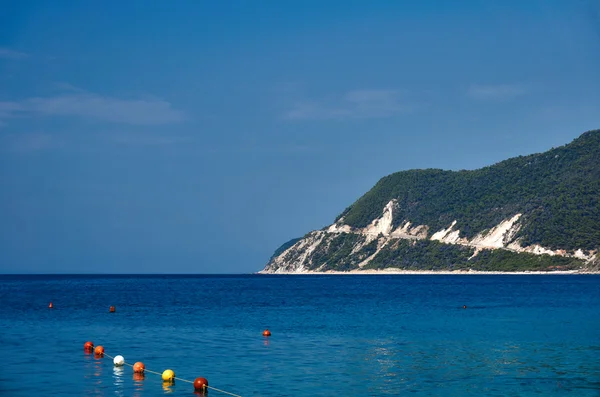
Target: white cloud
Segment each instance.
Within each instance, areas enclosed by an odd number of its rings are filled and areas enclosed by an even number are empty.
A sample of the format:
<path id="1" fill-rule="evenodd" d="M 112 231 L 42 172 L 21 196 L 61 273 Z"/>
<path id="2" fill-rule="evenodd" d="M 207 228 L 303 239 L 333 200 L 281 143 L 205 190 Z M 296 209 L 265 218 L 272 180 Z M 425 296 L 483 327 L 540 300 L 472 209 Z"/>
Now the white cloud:
<path id="1" fill-rule="evenodd" d="M 333 98 L 317 100 L 312 100 L 296 102 L 285 114 L 285 118 L 298 120 L 305 119 L 338 119 L 336 120 L 363 118 L 385 118 L 404 113 L 410 113 L 417 109 L 417 105 L 408 101 L 405 93 L 397 90 L 354 90 Z"/>
<path id="2" fill-rule="evenodd" d="M 184 112 L 173 108 L 171 104 L 164 100 L 154 98 L 134 99 L 124 99 L 96 94 L 84 91 L 72 90 L 68 92 L 48 97 L 35 97 L 13 102 L 0 102 L 0 122 L 12 117 L 52 116 L 73 117 L 100 121 L 104 122 L 137 125 L 151 125 L 170 124 L 180 122 L 186 119 Z"/>
<path id="3" fill-rule="evenodd" d="M 468 96 L 475 99 L 490 100 L 502 100 L 511 99 L 528 94 L 529 90 L 526 86 L 519 84 L 500 84 L 496 85 L 471 85 L 467 91 Z"/>
<path id="4" fill-rule="evenodd" d="M 5 48 L 0 48 L 0 58 L 15 60 L 23 59 L 28 57 L 28 55 L 27 54 L 12 50 Z"/>

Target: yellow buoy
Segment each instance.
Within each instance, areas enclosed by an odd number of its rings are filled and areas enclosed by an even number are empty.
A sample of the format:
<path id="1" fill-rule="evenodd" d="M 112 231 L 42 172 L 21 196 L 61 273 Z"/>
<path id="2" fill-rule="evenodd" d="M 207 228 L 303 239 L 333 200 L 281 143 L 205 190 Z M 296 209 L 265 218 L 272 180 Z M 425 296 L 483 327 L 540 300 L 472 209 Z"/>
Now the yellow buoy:
<path id="1" fill-rule="evenodd" d="M 174 380 L 175 376 L 175 374 L 173 370 L 167 369 L 162 374 L 162 380 L 167 382 L 171 382 Z"/>

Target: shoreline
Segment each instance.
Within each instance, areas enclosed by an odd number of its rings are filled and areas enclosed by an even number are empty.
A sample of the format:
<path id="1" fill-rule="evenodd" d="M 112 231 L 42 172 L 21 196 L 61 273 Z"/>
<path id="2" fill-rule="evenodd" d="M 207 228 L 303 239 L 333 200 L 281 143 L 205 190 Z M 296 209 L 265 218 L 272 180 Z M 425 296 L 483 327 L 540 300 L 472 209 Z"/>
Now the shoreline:
<path id="1" fill-rule="evenodd" d="M 316 271 L 288 272 L 266 272 L 260 271 L 253 274 L 262 275 L 350 275 L 438 275 L 571 275 L 594 274 L 600 274 L 600 272 L 576 270 L 560 271 L 515 271 L 515 272 L 501 271 L 458 270 L 404 270 L 396 268 L 373 270 L 371 269 L 367 270 L 335 271 L 326 271 L 322 272 Z"/>

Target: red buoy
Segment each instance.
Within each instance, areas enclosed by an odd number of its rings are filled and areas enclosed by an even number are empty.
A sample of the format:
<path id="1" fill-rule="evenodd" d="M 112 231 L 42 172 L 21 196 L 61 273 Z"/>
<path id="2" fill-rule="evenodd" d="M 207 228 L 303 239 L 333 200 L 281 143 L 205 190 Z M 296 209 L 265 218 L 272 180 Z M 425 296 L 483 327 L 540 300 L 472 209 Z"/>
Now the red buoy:
<path id="1" fill-rule="evenodd" d="M 197 377 L 199 378 L 196 378 L 193 384 L 196 391 L 204 391 L 207 389 L 208 385 L 208 381 L 207 379 L 202 377 Z"/>
<path id="2" fill-rule="evenodd" d="M 89 352 L 93 351 L 94 347 L 94 344 L 90 341 L 86 341 L 84 345 L 84 351 Z"/>
<path id="3" fill-rule="evenodd" d="M 115 306 L 110 306 L 109 311 L 111 313 L 115 313 L 116 311 L 116 310 Z"/>
<path id="4" fill-rule="evenodd" d="M 48 306 L 48 308 L 52 308 L 51 309 L 53 308 L 53 304 L 51 301 Z"/>
<path id="5" fill-rule="evenodd" d="M 104 354 L 104 347 L 100 345 L 95 348 L 94 352 L 96 356 L 103 356 Z"/>
<path id="6" fill-rule="evenodd" d="M 271 332 L 267 329 L 264 330 L 262 335 L 265 337 L 267 337 L 271 336 Z"/>
<path id="7" fill-rule="evenodd" d="M 145 365 L 141 362 L 137 362 L 133 365 L 133 369 L 134 373 L 144 373 L 145 369 Z"/>

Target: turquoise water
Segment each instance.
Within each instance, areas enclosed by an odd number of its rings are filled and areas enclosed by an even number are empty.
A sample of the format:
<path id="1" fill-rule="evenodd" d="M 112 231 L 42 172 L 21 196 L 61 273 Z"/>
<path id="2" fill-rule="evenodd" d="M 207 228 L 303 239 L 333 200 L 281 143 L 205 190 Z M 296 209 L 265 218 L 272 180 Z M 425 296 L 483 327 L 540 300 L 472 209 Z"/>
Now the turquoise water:
<path id="1" fill-rule="evenodd" d="M 148 369 L 159 372 L 172 368 L 180 378 L 191 380 L 199 376 L 207 378 L 211 386 L 244 396 L 400 396 L 600 396 L 600 277 L 595 275 L 543 276 L 464 275 L 460 276 L 246 276 L 0 276 L 0 351 L 3 363 L 0 373 L 0 396 L 54 395 L 59 396 L 194 396 L 192 385 L 178 380 L 171 386 L 163 385 L 159 376 L 148 373 L 143 380 L 135 380 L 130 367 L 115 370 L 110 358 L 98 359 L 83 353 L 83 343 L 88 340 L 105 347 L 107 355 L 123 355 L 127 362 L 143 361 Z M 273 331 L 270 339 L 261 336 L 265 327 Z M 117 313 L 108 313 L 109 305 L 116 305 Z M 212 389 L 209 396 L 226 396 Z M 51 300 L 55 309 L 46 307 Z"/>

